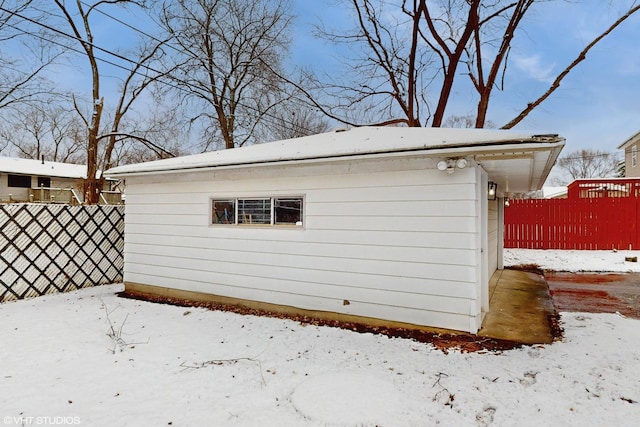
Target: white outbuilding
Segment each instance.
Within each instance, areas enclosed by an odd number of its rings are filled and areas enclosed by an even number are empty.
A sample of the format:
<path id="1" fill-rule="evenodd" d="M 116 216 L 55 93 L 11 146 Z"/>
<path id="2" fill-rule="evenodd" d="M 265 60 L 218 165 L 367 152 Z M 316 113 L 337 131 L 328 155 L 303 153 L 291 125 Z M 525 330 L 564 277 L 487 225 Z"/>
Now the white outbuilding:
<path id="1" fill-rule="evenodd" d="M 502 265 L 502 233 L 504 196 L 541 189 L 564 144 L 563 137 L 501 130 L 382 127 L 364 127 L 233 149 L 117 167 L 105 174 L 126 181 L 124 277 L 126 292 L 210 301 L 327 318 L 356 320 L 374 324 L 397 322 L 477 333 L 489 308 L 489 279 Z"/>

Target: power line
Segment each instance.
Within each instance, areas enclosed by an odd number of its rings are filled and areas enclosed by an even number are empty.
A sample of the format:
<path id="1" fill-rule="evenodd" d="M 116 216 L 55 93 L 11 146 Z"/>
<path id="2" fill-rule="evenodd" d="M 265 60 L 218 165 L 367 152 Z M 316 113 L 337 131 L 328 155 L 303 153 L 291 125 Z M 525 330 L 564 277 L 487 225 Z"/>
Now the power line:
<path id="1" fill-rule="evenodd" d="M 566 160 L 583 160 L 601 158 L 605 158 L 609 157 L 618 160 L 620 153 L 616 152 L 612 152 L 610 153 L 600 153 L 594 154 L 578 155 L 574 157 L 560 157 L 557 161 Z M 570 154 L 575 154 L 574 152 Z"/>
<path id="2" fill-rule="evenodd" d="M 100 51 L 137 66 L 158 74 L 159 77 L 165 76 L 169 79 L 186 86 L 191 87 L 189 83 L 170 74 L 170 73 L 157 70 L 147 65 L 134 60 L 130 59 L 125 56 L 99 46 L 74 35 L 62 31 L 18 13 L 6 9 L 0 6 L 0 11 L 6 12 L 60 35 L 90 46 Z M 252 106 L 240 102 L 236 102 L 237 105 L 256 112 L 267 117 L 281 121 L 289 125 L 295 126 L 299 128 L 300 124 L 289 121 L 285 118 L 274 115 L 268 112 L 263 112 Z M 17 30 L 24 34 L 42 39 L 84 55 L 87 53 L 78 49 L 47 39 L 42 36 L 6 23 L 6 25 Z M 97 56 L 94 54 L 95 59 L 100 61 L 144 77 L 147 77 L 140 72 L 131 70 L 121 65 Z M 197 91 L 187 89 L 187 88 L 158 79 L 158 83 L 164 84 L 177 90 L 192 94 Z M 94 9 L 100 12 L 107 17 L 123 24 L 130 28 L 135 29 L 130 25 L 101 11 Z M 160 43 L 164 42 L 137 29 L 134 30 Z M 180 51 L 179 49 L 169 44 L 164 44 L 175 50 Z M 232 101 L 228 98 L 221 97 L 221 100 Z M 303 129 L 312 134 L 312 129 Z M 83 4 L 87 5 L 84 1 Z"/>
<path id="3" fill-rule="evenodd" d="M 95 11 L 110 19 L 119 23 L 125 26 L 130 29 L 135 31 L 157 42 L 163 43 L 161 42 L 163 41 L 159 39 L 139 29 L 139 28 L 127 23 L 126 22 L 107 13 L 101 10 L 96 8 Z M 81 1 L 82 4 L 88 7 L 92 7 L 94 6 L 89 4 L 84 1 Z M 167 45 L 178 51 L 180 50 L 170 45 Z"/>
<path id="4" fill-rule="evenodd" d="M 77 53 L 87 54 L 81 50 L 47 38 L 38 34 L 33 33 L 26 31 L 11 24 L 5 24 L 5 25 L 30 36 L 38 38 L 44 41 L 46 41 L 58 46 L 63 47 Z M 131 71 L 125 67 L 121 65 L 103 58 L 94 55 L 95 59 L 104 63 L 129 71 Z M 2 10 L 1 6 L 0 10 Z"/>

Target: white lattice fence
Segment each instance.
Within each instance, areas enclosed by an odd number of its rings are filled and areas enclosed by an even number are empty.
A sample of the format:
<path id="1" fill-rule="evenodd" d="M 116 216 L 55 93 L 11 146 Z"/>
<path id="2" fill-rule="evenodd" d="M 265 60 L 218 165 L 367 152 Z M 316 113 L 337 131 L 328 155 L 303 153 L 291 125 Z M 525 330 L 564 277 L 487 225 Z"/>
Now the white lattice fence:
<path id="1" fill-rule="evenodd" d="M 76 206 L 45 204 L 11 204 L 0 206 L 0 302 L 74 290 L 81 288 L 122 281 L 124 236 L 124 206 Z"/>

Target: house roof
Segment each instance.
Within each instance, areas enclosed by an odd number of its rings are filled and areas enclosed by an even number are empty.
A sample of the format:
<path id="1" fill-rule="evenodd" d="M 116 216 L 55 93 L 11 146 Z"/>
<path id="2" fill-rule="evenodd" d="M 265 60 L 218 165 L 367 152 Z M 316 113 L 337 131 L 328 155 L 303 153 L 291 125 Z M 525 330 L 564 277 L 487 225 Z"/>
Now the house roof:
<path id="1" fill-rule="evenodd" d="M 481 129 L 413 128 L 402 127 L 362 127 L 344 131 L 336 131 L 299 138 L 254 145 L 244 147 L 116 167 L 105 172 L 109 176 L 115 178 L 140 175 L 183 172 L 203 169 L 252 167 L 282 163 L 314 162 L 376 156 L 381 157 L 424 155 L 435 157 L 465 157 L 472 158 L 482 165 L 492 180 L 498 183 L 504 191 L 511 192 L 529 191 L 541 188 L 564 144 L 564 139 L 555 135 L 543 135 L 527 132 Z"/>
<path id="2" fill-rule="evenodd" d="M 544 186 L 542 189 L 542 194 L 543 198 L 549 199 L 561 197 L 566 197 L 568 192 L 567 186 Z"/>
<path id="3" fill-rule="evenodd" d="M 82 179 L 86 178 L 87 170 L 87 166 L 83 165 L 55 162 L 30 159 L 4 157 L 0 157 L 0 172 L 6 173 L 39 176 L 44 176 Z"/>
<path id="4" fill-rule="evenodd" d="M 22 175 L 41 176 L 76 179 L 85 179 L 87 174 L 87 166 L 84 165 L 38 160 L 6 157 L 0 156 L 0 173 L 20 174 Z M 98 170 L 95 175 L 99 177 L 102 171 Z"/>
<path id="5" fill-rule="evenodd" d="M 640 131 L 629 138 L 617 147 L 619 148 L 617 149 L 622 149 L 626 148 L 627 145 L 640 141 Z"/>

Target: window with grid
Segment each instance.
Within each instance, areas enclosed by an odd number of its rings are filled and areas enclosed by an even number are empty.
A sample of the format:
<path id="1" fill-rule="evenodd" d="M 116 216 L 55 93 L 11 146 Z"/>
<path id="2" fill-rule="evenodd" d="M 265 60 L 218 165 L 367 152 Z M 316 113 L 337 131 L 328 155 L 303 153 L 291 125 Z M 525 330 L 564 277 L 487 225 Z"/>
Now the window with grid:
<path id="1" fill-rule="evenodd" d="M 238 224 L 271 224 L 271 199 L 237 199 L 238 211 Z"/>
<path id="2" fill-rule="evenodd" d="M 303 197 L 294 196 L 292 197 L 250 198 L 216 199 L 212 199 L 212 224 L 216 225 L 220 224 L 235 225 L 290 225 L 301 226 L 303 219 Z"/>

